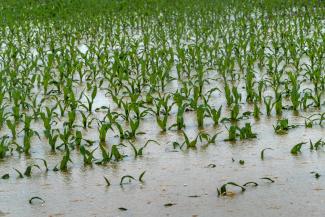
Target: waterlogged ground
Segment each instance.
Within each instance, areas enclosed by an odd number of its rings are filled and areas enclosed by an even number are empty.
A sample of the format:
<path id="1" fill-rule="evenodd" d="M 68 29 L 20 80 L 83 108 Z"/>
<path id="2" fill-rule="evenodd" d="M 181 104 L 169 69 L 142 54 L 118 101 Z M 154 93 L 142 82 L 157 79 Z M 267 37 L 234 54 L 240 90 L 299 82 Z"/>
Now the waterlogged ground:
<path id="1" fill-rule="evenodd" d="M 72 156 L 73 168 L 67 173 L 50 171 L 46 173 L 35 168 L 31 178 L 17 179 L 15 174 L 10 168 L 22 169 L 34 162 L 41 165 L 40 161 L 22 158 L 14 158 L 2 163 L 1 174 L 10 172 L 11 179 L 1 181 L 1 216 L 137 216 L 151 216 L 159 214 L 159 216 L 321 216 L 324 211 L 325 181 L 323 177 L 316 179 L 312 172 L 324 173 L 325 153 L 321 151 L 310 151 L 307 145 L 302 148 L 302 154 L 298 156 L 291 155 L 290 150 L 293 145 L 302 141 L 317 140 L 324 134 L 324 129 L 320 127 L 309 129 L 301 127 L 292 130 L 286 135 L 276 135 L 273 130 L 274 118 L 263 118 L 253 124 L 253 129 L 258 135 L 257 139 L 233 143 L 221 141 L 226 137 L 226 133 L 221 134 L 216 144 L 195 150 L 179 151 L 174 151 L 171 142 L 182 136 L 174 133 L 161 134 L 149 125 L 144 124 L 143 129 L 147 133 L 142 139 L 155 138 L 160 142 L 161 146 L 153 144 L 148 146 L 143 157 L 134 160 L 133 156 L 128 157 L 122 161 L 105 166 L 84 167 L 80 156 Z M 242 193 L 233 187 L 234 196 L 217 197 L 217 188 L 229 180 L 241 184 L 251 181 L 259 183 L 257 187 L 247 187 L 246 191 Z M 43 143 L 39 143 L 32 150 L 34 157 L 40 156 L 47 159 L 49 167 L 54 167 L 59 158 L 53 155 L 45 155 L 37 150 L 42 150 Z M 127 174 L 137 177 L 145 170 L 144 183 L 134 180 L 120 187 L 120 178 Z M 190 114 L 187 122 L 189 135 L 195 135 L 196 131 L 194 123 Z M 45 200 L 44 205 L 35 201 L 32 205 L 27 202 L 33 196 L 39 196 Z M 290 118 L 290 122 L 298 124 L 303 123 L 302 118 Z M 264 160 L 261 160 L 260 153 L 263 148 L 273 148 L 264 152 Z M 218 131 L 218 128 L 207 127 L 207 131 L 211 133 Z M 111 186 L 107 187 L 103 175 L 110 179 Z M 273 178 L 274 182 L 259 179 L 263 177 Z M 244 160 L 244 164 L 240 165 L 239 160 Z M 124 211 L 118 208 L 128 209 Z"/>
<path id="2" fill-rule="evenodd" d="M 236 217 L 249 216 L 312 216 L 319 217 L 324 215 L 325 181 L 325 131 L 323 127 L 325 122 L 324 27 L 325 6 L 320 2 L 308 4 L 283 0 L 253 1 L 195 1 L 191 0 L 165 1 L 111 1 L 93 0 L 91 5 L 85 1 L 48 1 L 38 4 L 20 0 L 13 2 L 6 0 L 0 6 L 2 16 L 0 34 L 0 217 L 61 216 L 130 216 L 180 216 L 203 217 L 226 216 Z"/>

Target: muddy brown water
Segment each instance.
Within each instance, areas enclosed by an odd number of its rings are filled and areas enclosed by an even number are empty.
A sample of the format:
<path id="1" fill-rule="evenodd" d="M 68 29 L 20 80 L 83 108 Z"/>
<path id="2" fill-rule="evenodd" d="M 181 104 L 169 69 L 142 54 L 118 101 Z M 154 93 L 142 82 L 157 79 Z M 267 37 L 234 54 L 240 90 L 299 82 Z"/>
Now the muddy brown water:
<path id="1" fill-rule="evenodd" d="M 287 135 L 275 135 L 272 125 L 276 124 L 277 118 L 273 111 L 272 118 L 267 118 L 263 114 L 258 122 L 252 118 L 240 121 L 239 125 L 249 122 L 257 134 L 256 139 L 233 142 L 224 142 L 227 137 L 226 127 L 222 124 L 215 128 L 210 120 L 206 119 L 204 130 L 211 135 L 221 131 L 216 143 L 203 148 L 201 143 L 195 150 L 173 150 L 173 141 L 183 142 L 183 135 L 172 130 L 161 134 L 154 117 L 145 117 L 141 124 L 141 129 L 145 134 L 137 137 L 136 145 L 142 145 L 149 139 L 156 139 L 162 145 L 150 144 L 144 151 L 144 156 L 135 159 L 130 146 L 121 148 L 122 152 L 128 156 L 123 161 L 110 163 L 104 166 L 84 166 L 82 157 L 76 150 L 72 151 L 72 162 L 67 173 L 51 171 L 62 160 L 62 153 L 51 154 L 47 140 L 34 138 L 30 157 L 13 155 L 0 163 L 0 175 L 9 174 L 11 178 L 4 180 L 0 178 L 0 217 L 63 216 L 106 216 L 110 217 L 123 216 L 174 216 L 179 217 L 188 216 L 195 217 L 199 216 L 208 217 L 221 216 L 240 217 L 283 216 L 287 217 L 308 216 L 324 216 L 325 184 L 325 154 L 324 150 L 310 151 L 308 144 L 303 146 L 300 154 L 295 156 L 290 153 L 290 149 L 299 142 L 316 141 L 325 137 L 325 130 L 319 125 L 307 130 L 304 126 L 289 130 Z M 217 188 L 228 182 L 243 184 L 249 182 L 258 182 L 258 187 L 248 186 L 245 192 L 240 192 L 238 188 L 229 187 L 230 195 L 225 197 L 217 197 Z M 185 131 L 193 139 L 197 134 L 195 114 L 189 113 L 185 115 L 186 127 Z M 229 116 L 229 110 L 226 110 L 224 94 L 216 92 L 208 103 L 217 107 L 223 106 L 222 117 Z M 93 107 L 108 106 L 114 111 L 115 104 L 99 90 Z M 18 178 L 15 168 L 23 172 L 30 164 L 38 164 L 42 169 L 33 168 L 31 177 Z M 285 111 L 282 118 L 289 118 L 290 124 L 304 124 L 304 119 Z M 132 175 L 137 179 L 144 170 L 143 184 L 137 180 L 120 185 L 121 176 Z M 98 133 L 96 127 L 82 133 L 87 139 L 98 140 Z M 172 93 L 181 86 L 176 80 L 169 83 L 165 89 Z M 119 140 L 111 131 L 108 136 L 109 145 L 118 144 Z M 41 161 L 36 158 L 46 158 L 50 171 L 46 172 Z M 223 90 L 223 84 L 212 81 L 206 90 L 216 86 Z M 301 112 L 300 115 L 307 116 L 325 111 L 322 104 L 322 111 Z M 196 40 L 188 38 L 181 43 L 186 47 Z M 32 127 L 40 132 L 43 130 L 43 125 L 39 122 Z M 253 109 L 244 103 L 241 107 L 241 113 Z M 45 203 L 35 200 L 30 205 L 29 200 L 33 197 L 41 197 Z M 266 147 L 274 150 L 266 150 L 264 160 L 261 160 L 260 153 Z M 84 54 L 88 49 L 85 43 L 78 47 Z M 263 78 L 264 71 L 255 74 L 257 81 Z M 169 122 L 169 126 L 175 122 L 175 108 Z M 86 85 L 82 85 L 74 90 L 77 96 Z M 309 64 L 308 58 L 302 56 L 300 64 Z M 312 87 L 310 83 L 303 82 L 300 89 Z M 218 73 L 207 73 L 208 78 L 217 78 Z M 101 120 L 106 115 L 99 112 L 94 115 Z M 273 95 L 273 91 L 269 88 L 262 94 Z M 104 176 L 109 179 L 111 186 L 106 186 Z M 264 177 L 271 178 L 275 183 L 260 179 Z M 61 128 L 64 120 L 62 119 L 55 128 Z M 35 48 L 30 52 L 35 56 L 39 55 Z M 242 82 L 236 85 L 241 89 L 246 85 Z M 317 180 L 312 172 L 316 172 L 321 175 Z M 171 73 L 176 79 L 177 75 L 174 67 Z M 9 131 L 5 129 L 1 131 L 3 135 Z M 95 152 L 96 157 L 100 158 L 99 153 Z M 265 114 L 263 105 L 260 110 Z M 35 86 L 35 93 L 40 91 Z M 119 47 L 111 47 L 112 51 Z M 246 91 L 242 91 L 243 99 Z M 286 101 L 283 105 L 291 105 Z M 240 160 L 245 162 L 242 166 Z M 284 67 L 282 62 L 279 67 Z"/>
<path id="2" fill-rule="evenodd" d="M 14 156 L 1 163 L 0 174 L 10 173 L 10 179 L 1 181 L 0 216 L 139 216 L 319 216 L 323 216 L 325 195 L 325 171 L 323 166 L 325 162 L 325 154 L 322 150 L 310 151 L 308 145 L 303 146 L 301 155 L 294 156 L 289 153 L 292 146 L 303 141 L 315 141 L 323 137 L 325 132 L 319 125 L 307 130 L 304 126 L 289 130 L 287 135 L 275 135 L 272 125 L 276 123 L 276 118 L 267 118 L 263 116 L 260 121 L 246 120 L 252 123 L 253 129 L 258 135 L 257 139 L 248 140 L 231 143 L 223 141 L 227 136 L 224 126 L 214 127 L 207 121 L 205 131 L 211 134 L 216 132 L 223 131 L 216 143 L 204 148 L 199 144 L 197 150 L 174 151 L 172 145 L 172 141 L 179 141 L 182 136 L 176 132 L 170 131 L 164 134 L 160 133 L 158 128 L 154 127 L 150 119 L 144 121 L 141 129 L 147 133 L 139 137 L 137 144 L 143 143 L 148 139 L 156 138 L 162 145 L 151 144 L 145 149 L 144 156 L 135 159 L 129 146 L 122 149 L 124 153 L 128 155 L 123 161 L 102 166 L 94 165 L 90 167 L 84 166 L 79 155 L 74 152 L 72 158 L 73 164 L 69 164 L 70 168 L 68 173 L 50 171 L 45 172 L 41 161 L 34 159 L 38 157 L 46 159 L 51 169 L 60 161 L 61 156 L 50 154 L 45 144 L 36 140 L 32 150 L 33 160 L 23 157 Z M 257 187 L 250 186 L 242 194 L 238 189 L 231 187 L 227 189 L 235 194 L 224 197 L 217 197 L 217 188 L 229 181 L 241 184 L 251 181 L 259 183 Z M 41 165 L 42 172 L 34 167 L 30 178 L 19 179 L 17 173 L 11 168 L 17 168 L 23 172 L 27 165 L 34 163 Z M 186 116 L 187 133 L 193 138 L 197 133 L 195 118 L 192 113 Z M 131 175 L 137 178 L 145 170 L 144 183 L 134 180 L 121 186 L 119 183 L 122 176 Z M 304 119 L 287 115 L 292 124 L 302 124 Z M 37 195 L 46 201 L 43 204 L 36 200 L 29 204 L 29 199 Z M 260 160 L 260 151 L 265 148 L 273 148 L 266 151 L 264 160 Z M 262 176 L 271 178 L 276 181 L 272 183 L 265 180 L 261 180 Z M 111 186 L 107 187 L 103 175 L 111 181 Z M 311 172 L 317 172 L 322 175 L 317 180 Z M 244 165 L 239 164 L 239 160 L 244 160 Z M 207 166 L 214 163 L 215 167 Z M 110 138 L 112 142 L 116 138 Z"/>

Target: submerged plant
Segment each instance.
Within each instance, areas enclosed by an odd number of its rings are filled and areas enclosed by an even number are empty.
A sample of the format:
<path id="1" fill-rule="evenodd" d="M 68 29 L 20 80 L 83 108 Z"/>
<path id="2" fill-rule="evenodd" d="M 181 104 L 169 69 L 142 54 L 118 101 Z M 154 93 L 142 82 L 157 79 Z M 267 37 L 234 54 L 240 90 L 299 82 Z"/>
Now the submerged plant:
<path id="1" fill-rule="evenodd" d="M 160 145 L 156 140 L 148 140 L 143 146 L 138 149 L 137 149 L 135 145 L 129 141 L 129 143 L 131 146 L 134 152 L 135 158 L 138 156 L 142 156 L 143 154 L 144 147 L 145 149 L 149 143 L 152 142 L 157 144 Z"/>
<path id="2" fill-rule="evenodd" d="M 126 175 L 122 177 L 120 181 L 120 183 L 121 187 L 124 183 L 125 185 L 124 180 L 126 179 L 130 180 L 128 181 L 131 182 L 131 180 L 135 180 L 136 179 L 132 176 L 130 175 Z"/>
<path id="3" fill-rule="evenodd" d="M 61 171 L 66 172 L 68 169 L 68 162 L 72 162 L 70 156 L 70 151 L 67 145 L 65 145 L 65 154 L 62 159 L 60 163 L 60 167 L 59 167 Z"/>
<path id="4" fill-rule="evenodd" d="M 225 139 L 225 141 L 236 141 L 237 136 L 238 137 L 241 139 L 239 140 L 252 139 L 257 137 L 257 134 L 252 132 L 251 124 L 250 123 L 246 123 L 244 127 L 241 128 L 237 126 L 233 125 L 232 124 L 228 130 L 227 128 L 228 132 L 228 139 Z"/>
<path id="5" fill-rule="evenodd" d="M 306 144 L 306 142 L 303 142 L 299 143 L 292 147 L 291 152 L 290 150 L 291 154 L 296 155 L 301 152 L 301 149 L 302 145 Z"/>
<path id="6" fill-rule="evenodd" d="M 264 160 L 264 154 L 266 150 L 274 150 L 271 148 L 266 148 L 262 150 L 260 156 L 261 160 Z"/>
<path id="7" fill-rule="evenodd" d="M 298 127 L 296 126 L 298 125 L 289 125 L 289 123 L 288 119 L 282 119 L 277 121 L 277 125 L 272 127 L 274 128 L 276 134 L 284 134 L 288 133 L 288 130 L 294 128 Z"/>
<path id="8" fill-rule="evenodd" d="M 233 186 L 240 188 L 241 192 L 244 192 L 246 189 L 244 187 L 233 182 L 229 182 L 225 184 L 224 184 L 219 188 L 217 188 L 218 196 L 228 196 L 226 195 L 230 193 L 228 192 L 226 187 L 230 185 Z"/>

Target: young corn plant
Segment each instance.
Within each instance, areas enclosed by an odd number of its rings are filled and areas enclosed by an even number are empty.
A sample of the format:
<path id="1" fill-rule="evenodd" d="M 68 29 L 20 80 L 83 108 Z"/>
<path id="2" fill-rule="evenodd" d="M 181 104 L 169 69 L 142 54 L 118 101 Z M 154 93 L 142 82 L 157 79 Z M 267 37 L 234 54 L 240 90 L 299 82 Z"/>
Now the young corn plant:
<path id="1" fill-rule="evenodd" d="M 270 96 L 266 96 L 268 97 L 264 97 L 264 102 L 267 116 L 271 116 L 271 113 L 273 109 L 275 104 L 274 101 L 272 104 L 272 97 Z"/>
<path id="2" fill-rule="evenodd" d="M 196 139 L 190 140 L 189 138 L 185 132 L 183 130 L 182 133 L 184 137 L 185 140 L 184 141 L 182 145 L 181 144 L 181 148 L 186 144 L 187 149 L 192 148 L 194 148 L 194 150 L 197 146 L 198 139 L 200 135 L 199 133 L 195 138 Z"/>
<path id="3" fill-rule="evenodd" d="M 34 135 L 37 135 L 40 140 L 40 137 L 37 131 L 31 129 L 31 125 L 32 117 L 25 115 L 24 124 L 23 133 L 24 131 L 23 145 L 23 149 L 25 154 L 29 154 L 30 152 L 31 144 L 31 140 Z"/>
<path id="4" fill-rule="evenodd" d="M 1 106 L 3 107 L 0 107 L 0 130 L 1 130 L 3 126 L 6 122 L 6 121 L 10 115 L 10 112 L 6 112 L 5 110 L 5 106 Z"/>
<path id="5" fill-rule="evenodd" d="M 325 145 L 325 141 L 324 141 L 321 139 L 320 139 L 315 142 L 313 143 L 310 139 L 310 150 L 318 150 L 321 148 L 319 147 L 324 147 Z"/>
<path id="6" fill-rule="evenodd" d="M 283 108 L 282 101 L 282 94 L 277 92 L 276 91 L 275 99 L 276 97 L 275 102 L 275 107 L 276 115 L 281 115 L 282 113 L 282 106 Z"/>
<path id="7" fill-rule="evenodd" d="M 136 135 L 142 134 L 146 134 L 143 132 L 138 132 L 138 131 L 140 124 L 140 119 L 129 119 L 129 123 L 130 125 L 131 131 L 128 131 L 128 138 L 131 139 L 135 139 Z"/>
<path id="8" fill-rule="evenodd" d="M 238 105 L 237 103 L 233 105 L 231 109 L 230 116 L 230 121 L 238 121 L 240 119 L 239 114 L 239 103 Z"/>
<path id="9" fill-rule="evenodd" d="M 301 149 L 302 145 L 306 144 L 306 142 L 303 142 L 299 143 L 292 147 L 291 152 L 290 150 L 291 154 L 296 155 L 298 155 L 301 151 Z"/>
<path id="10" fill-rule="evenodd" d="M 74 124 L 76 119 L 76 114 L 75 110 L 71 110 L 73 111 L 68 111 L 68 121 L 64 123 L 65 126 L 66 124 L 71 131 L 75 126 Z"/>
<path id="11" fill-rule="evenodd" d="M 150 142 L 157 143 L 155 144 L 161 145 L 155 140 L 148 140 L 143 146 L 137 149 L 135 145 L 132 142 L 128 141 L 132 148 L 134 152 L 134 157 L 137 158 L 139 156 L 143 156 L 143 151 L 147 146 Z"/>
<path id="12" fill-rule="evenodd" d="M 241 128 L 238 128 L 238 129 L 240 133 L 239 135 L 241 140 L 248 139 L 252 139 L 257 137 L 257 134 L 252 132 L 251 124 L 249 123 L 245 123 L 245 126 Z"/>
<path id="13" fill-rule="evenodd" d="M 247 189 L 242 186 L 236 183 L 232 182 L 229 182 L 224 184 L 219 188 L 217 188 L 218 197 L 219 196 L 224 196 L 231 195 L 231 192 L 227 191 L 227 186 L 232 185 L 230 186 L 234 186 L 240 188 L 241 192 L 243 192 Z"/>
<path id="14" fill-rule="evenodd" d="M 17 136 L 16 128 L 16 124 L 10 120 L 8 120 L 6 121 L 8 129 L 10 129 L 12 137 L 12 140 L 16 140 Z"/>
<path id="15" fill-rule="evenodd" d="M 83 94 L 85 97 L 87 101 L 87 104 L 83 104 L 83 103 L 79 101 L 80 106 L 85 109 L 86 109 L 87 112 L 92 113 L 93 108 L 93 104 L 97 94 L 97 86 L 94 86 L 93 90 L 92 91 L 90 99 L 86 94 L 83 93 Z"/>
<path id="16" fill-rule="evenodd" d="M 2 136 L 0 142 L 0 159 L 2 159 L 6 157 L 7 153 L 9 150 L 9 139 L 8 141 L 9 137 L 7 136 Z"/>
<path id="17" fill-rule="evenodd" d="M 56 146 L 57 140 L 59 136 L 57 133 L 55 136 L 55 132 L 58 130 L 54 130 L 52 129 L 51 131 L 47 131 L 46 130 L 45 135 L 48 140 L 49 145 L 50 145 L 52 153 L 53 152 L 55 152 L 56 148 Z"/>
<path id="18" fill-rule="evenodd" d="M 236 141 L 236 139 L 239 134 L 237 132 L 238 127 L 234 125 L 232 125 L 228 128 L 230 129 L 226 128 L 228 132 L 228 138 L 224 140 L 227 141 Z"/>
<path id="19" fill-rule="evenodd" d="M 109 129 L 112 129 L 112 127 L 110 123 L 101 123 L 99 129 L 98 127 L 99 135 L 99 139 L 101 143 L 104 143 L 106 140 L 106 136 Z"/>
<path id="20" fill-rule="evenodd" d="M 203 141 L 201 140 L 205 140 L 206 142 L 207 143 L 203 146 L 205 147 L 209 145 L 210 144 L 215 144 L 216 142 L 217 136 L 221 134 L 223 132 L 219 132 L 213 135 L 212 136 L 206 133 L 202 133 L 204 132 L 200 133 L 199 137 L 201 142 Z"/>
<path id="21" fill-rule="evenodd" d="M 99 146 L 101 153 L 102 158 L 101 160 L 96 162 L 96 164 L 103 164 L 107 163 L 111 161 L 111 156 L 109 152 L 106 148 L 104 143 L 100 143 Z"/>
<path id="22" fill-rule="evenodd" d="M 227 141 L 236 141 L 238 136 L 241 139 L 239 140 L 252 139 L 257 137 L 257 134 L 252 132 L 251 124 L 250 123 L 246 123 L 244 127 L 241 128 L 235 125 L 231 125 L 229 129 L 227 127 L 228 133 L 228 138 L 224 140 Z"/>
<path id="23" fill-rule="evenodd" d="M 159 104 L 157 105 L 156 106 L 156 110 L 155 114 L 157 123 L 160 128 L 164 133 L 167 129 L 168 113 L 169 112 L 159 110 L 161 109 L 161 108 Z M 161 114 L 162 112 L 163 116 L 161 117 L 160 113 Z"/>
<path id="24" fill-rule="evenodd" d="M 196 112 L 196 116 L 197 120 L 198 128 L 202 128 L 204 125 L 204 117 L 205 119 L 207 109 L 205 105 L 199 105 L 197 108 Z"/>
<path id="25" fill-rule="evenodd" d="M 298 75 L 294 73 L 290 72 L 288 74 L 291 84 L 292 88 L 290 92 L 290 98 L 292 105 L 293 110 L 296 112 L 300 104 L 300 85 L 298 81 Z"/>
<path id="26" fill-rule="evenodd" d="M 289 123 L 288 119 L 282 119 L 277 121 L 277 125 L 275 126 L 273 125 L 274 130 L 276 134 L 287 134 L 289 129 L 295 128 L 299 126 L 295 125 L 289 125 Z"/>
<path id="27" fill-rule="evenodd" d="M 260 118 L 260 114 L 261 114 L 260 108 L 258 104 L 257 100 L 254 101 L 254 106 L 253 115 L 255 119 L 259 119 Z"/>
<path id="28" fill-rule="evenodd" d="M 124 159 L 123 158 L 126 156 L 122 154 L 121 154 L 117 146 L 118 145 L 112 145 L 110 159 L 112 159 L 116 161 L 120 161 Z"/>
<path id="29" fill-rule="evenodd" d="M 219 122 L 221 116 L 222 106 L 219 107 L 219 109 L 212 108 L 209 104 L 208 106 L 208 110 L 207 108 L 208 115 L 213 121 L 215 126 L 216 126 L 220 123 Z"/>
<path id="30" fill-rule="evenodd" d="M 224 89 L 226 101 L 228 106 L 229 106 L 235 101 L 233 96 L 231 92 L 231 90 L 228 84 L 226 82 L 224 88 Z"/>
<path id="31" fill-rule="evenodd" d="M 81 145 L 83 146 L 80 146 L 79 150 L 81 154 L 83 157 L 84 165 L 92 165 L 92 162 L 95 160 L 94 153 L 95 152 L 97 148 L 93 149 L 95 150 L 90 151 L 85 148 L 85 146 Z"/>
<path id="32" fill-rule="evenodd" d="M 68 163 L 70 162 L 72 163 L 70 156 L 70 151 L 68 146 L 66 144 L 65 147 L 65 153 L 60 163 L 60 167 L 59 165 L 60 171 L 66 172 L 68 169 Z"/>
<path id="33" fill-rule="evenodd" d="M 177 93 L 175 94 L 174 95 L 174 100 L 176 103 L 178 108 L 176 118 L 176 123 L 169 127 L 169 129 L 176 127 L 178 131 L 179 130 L 183 130 L 181 129 L 185 128 L 184 118 L 184 114 L 188 105 L 184 102 L 184 98 L 181 94 Z"/>
<path id="34" fill-rule="evenodd" d="M 25 176 L 27 177 L 31 177 L 32 168 L 35 167 L 39 169 L 40 170 L 41 170 L 40 166 L 36 164 L 32 164 L 34 165 L 29 165 L 26 169 L 24 173 Z"/>

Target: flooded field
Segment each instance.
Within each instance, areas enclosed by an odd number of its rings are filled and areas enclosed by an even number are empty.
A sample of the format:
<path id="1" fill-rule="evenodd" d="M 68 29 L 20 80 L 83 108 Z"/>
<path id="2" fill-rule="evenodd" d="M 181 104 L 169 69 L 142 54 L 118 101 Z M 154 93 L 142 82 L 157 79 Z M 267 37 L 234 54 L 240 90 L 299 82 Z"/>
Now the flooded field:
<path id="1" fill-rule="evenodd" d="M 0 216 L 115 216 L 233 216 L 323 216 L 325 195 L 325 151 L 325 119 L 324 2 L 315 1 L 286 1 L 282 0 L 258 1 L 196 1 L 188 0 L 174 1 L 105 1 L 101 0 L 83 1 L 6 1 L 0 7 L 2 13 L 0 39 Z"/>

